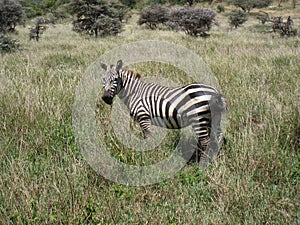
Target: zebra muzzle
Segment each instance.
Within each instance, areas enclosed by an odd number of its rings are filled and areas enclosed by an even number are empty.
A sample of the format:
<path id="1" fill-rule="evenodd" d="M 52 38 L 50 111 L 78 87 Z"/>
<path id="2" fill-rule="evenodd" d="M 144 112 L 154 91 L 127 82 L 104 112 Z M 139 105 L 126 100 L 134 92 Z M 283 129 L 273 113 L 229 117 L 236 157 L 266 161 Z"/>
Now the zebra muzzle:
<path id="1" fill-rule="evenodd" d="M 112 97 L 108 95 L 105 95 L 105 93 L 102 97 L 102 99 L 106 104 L 111 105 L 113 102 L 113 97 Z"/>
<path id="2" fill-rule="evenodd" d="M 113 101 L 113 99 L 111 97 L 107 96 L 103 96 L 102 98 L 105 103 L 109 105 L 111 105 Z"/>

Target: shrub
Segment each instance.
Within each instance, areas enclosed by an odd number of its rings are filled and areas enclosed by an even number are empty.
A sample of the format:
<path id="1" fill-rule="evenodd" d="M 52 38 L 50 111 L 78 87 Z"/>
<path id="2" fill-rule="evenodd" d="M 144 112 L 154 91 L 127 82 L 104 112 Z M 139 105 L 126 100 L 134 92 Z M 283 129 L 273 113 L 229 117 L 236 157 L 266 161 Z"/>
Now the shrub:
<path id="1" fill-rule="evenodd" d="M 23 22 L 23 13 L 22 6 L 18 3 L 16 1 L 10 0 L 1 0 L 0 3 L 0 32 L 4 33 L 9 32 L 11 32 L 15 31 L 15 28 L 17 24 L 22 24 Z"/>
<path id="2" fill-rule="evenodd" d="M 234 26 L 234 28 L 238 28 L 239 26 L 247 21 L 247 16 L 245 12 L 239 9 L 235 9 L 233 10 L 228 14 L 229 18 L 227 19 L 229 19 L 229 23 L 232 29 Z"/>
<path id="3" fill-rule="evenodd" d="M 71 13 L 76 16 L 73 22 L 73 30 L 77 32 L 82 33 L 93 35 L 96 37 L 102 37 L 110 35 L 116 35 L 122 31 L 122 22 L 125 17 L 127 13 L 125 6 L 118 3 L 114 1 L 94 0 L 73 0 L 71 7 Z"/>
<path id="4" fill-rule="evenodd" d="M 120 2 L 124 5 L 129 6 L 127 7 L 134 8 L 136 5 L 137 1 L 135 0 L 120 0 Z"/>
<path id="5" fill-rule="evenodd" d="M 38 42 L 40 37 L 47 28 L 47 24 L 51 23 L 50 22 L 49 20 L 42 18 L 44 17 L 41 17 L 37 18 L 35 22 L 35 26 L 30 28 L 30 32 L 29 34 L 30 40 L 34 39 Z"/>
<path id="6" fill-rule="evenodd" d="M 22 5 L 27 18 L 33 18 L 35 17 L 44 15 L 48 13 L 52 13 L 64 6 L 67 6 L 70 2 L 70 0 L 17 0 Z"/>
<path id="7" fill-rule="evenodd" d="M 157 4 L 152 4 L 140 12 L 140 16 L 138 21 L 138 25 L 142 25 L 144 24 L 150 29 L 156 29 L 160 26 L 159 25 L 165 24 L 168 21 L 169 17 L 169 11 L 165 6 Z"/>
<path id="8" fill-rule="evenodd" d="M 263 8 L 269 6 L 272 1 L 273 0 L 227 0 L 227 3 L 230 4 L 231 4 L 242 9 L 245 12 L 249 12 L 251 9 L 256 8 Z"/>
<path id="9" fill-rule="evenodd" d="M 175 24 L 178 26 L 175 26 L 186 32 L 188 34 L 192 36 L 197 36 L 206 37 L 210 35 L 206 32 L 208 32 L 216 21 L 215 20 L 216 13 L 211 9 L 205 8 L 199 8 L 184 7 L 173 10 L 170 14 L 170 21 L 173 25 Z"/>
<path id="10" fill-rule="evenodd" d="M 296 36 L 297 34 L 297 30 L 293 28 L 293 21 L 290 16 L 288 18 L 285 22 L 281 16 L 278 17 L 273 18 L 269 21 L 273 23 L 272 28 L 273 32 L 279 33 L 282 37 L 286 36 L 288 37 L 292 36 Z"/>
<path id="11" fill-rule="evenodd" d="M 269 20 L 269 16 L 268 13 L 261 11 L 256 14 L 256 19 L 257 19 L 263 24 L 264 24 Z"/>
<path id="12" fill-rule="evenodd" d="M 220 13 L 225 12 L 225 8 L 223 4 L 218 4 L 217 7 L 217 12 Z"/>
<path id="13" fill-rule="evenodd" d="M 195 0 L 186 0 L 186 1 L 189 6 L 193 6 L 195 2 Z"/>
<path id="14" fill-rule="evenodd" d="M 7 53 L 15 51 L 20 49 L 21 47 L 21 46 L 17 40 L 12 39 L 9 37 L 4 35 L 0 35 L 0 52 L 3 53 Z"/>

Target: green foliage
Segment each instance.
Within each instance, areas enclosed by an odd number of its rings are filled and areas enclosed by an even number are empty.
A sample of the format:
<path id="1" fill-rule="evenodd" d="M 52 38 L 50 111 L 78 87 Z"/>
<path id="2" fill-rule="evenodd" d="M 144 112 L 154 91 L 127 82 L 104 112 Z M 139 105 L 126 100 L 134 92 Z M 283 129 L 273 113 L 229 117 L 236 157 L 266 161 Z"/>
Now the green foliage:
<path id="1" fill-rule="evenodd" d="M 209 32 L 212 26 L 215 22 L 215 18 L 216 14 L 213 10 L 208 8 L 190 7 L 184 7 L 176 9 L 175 9 L 171 11 L 170 16 L 170 21 L 172 25 L 172 27 L 177 27 L 192 36 L 196 36 L 206 37 L 210 35 L 206 32 Z"/>
<path id="2" fill-rule="evenodd" d="M 11 0 L 1 0 L 0 3 L 0 33 L 12 32 L 15 31 L 15 27 L 19 24 L 23 24 L 23 12 L 22 7 L 17 1 Z"/>
<path id="3" fill-rule="evenodd" d="M 225 8 L 223 4 L 218 4 L 217 7 L 217 12 L 220 13 L 225 12 Z"/>
<path id="4" fill-rule="evenodd" d="M 16 40 L 10 38 L 10 37 L 0 34 L 0 52 L 3 53 L 8 53 L 18 50 L 20 50 L 21 46 L 19 42 Z"/>
<path id="5" fill-rule="evenodd" d="M 297 34 L 297 29 L 294 29 L 293 27 L 294 23 L 290 16 L 288 18 L 285 22 L 283 18 L 284 17 L 278 16 L 280 17 L 275 17 L 269 20 L 273 23 L 272 28 L 274 33 L 275 32 L 279 33 L 282 37 L 286 36 L 288 37 L 292 36 L 296 36 Z"/>
<path id="6" fill-rule="evenodd" d="M 152 4 L 144 9 L 140 12 L 140 16 L 137 23 L 140 25 L 146 24 L 147 27 L 151 29 L 156 29 L 161 25 L 165 24 L 168 21 L 169 17 L 169 10 L 165 6 L 157 4 Z"/>
<path id="7" fill-rule="evenodd" d="M 30 28 L 29 36 L 30 40 L 34 39 L 38 42 L 40 37 L 47 28 L 47 23 L 48 25 L 50 21 L 42 17 L 37 17 L 35 21 L 35 25 L 34 26 Z"/>
<path id="8" fill-rule="evenodd" d="M 75 20 L 73 22 L 73 30 L 77 32 L 82 33 L 93 35 L 96 37 L 103 37 L 111 35 L 115 35 L 121 32 L 122 28 L 122 22 L 126 15 L 127 11 L 125 7 L 119 3 L 114 1 L 94 0 L 73 0 L 71 7 L 71 13 L 75 16 Z"/>
<path id="9" fill-rule="evenodd" d="M 135 8 L 137 1 L 138 0 L 120 0 L 120 1 L 122 4 L 131 8 Z"/>
<path id="10" fill-rule="evenodd" d="M 168 4 L 175 5 L 173 4 L 184 5 L 186 2 L 186 0 L 151 0 L 147 2 L 149 3 L 147 4 Z"/>
<path id="11" fill-rule="evenodd" d="M 182 7 L 169 10 L 169 9 L 162 5 L 154 4 L 149 6 L 140 12 L 140 17 L 137 24 L 141 25 L 146 24 L 147 27 L 151 29 L 157 29 L 159 26 L 164 25 L 173 30 L 177 31 L 181 30 L 192 36 L 196 36 L 206 37 L 210 35 L 207 33 L 215 22 L 215 18 L 216 14 L 212 9 L 195 7 Z"/>
<path id="12" fill-rule="evenodd" d="M 248 12 L 252 9 L 255 8 L 261 8 L 269 6 L 271 4 L 272 0 L 228 0 L 227 3 L 230 4 L 235 5 L 237 7 L 241 8 L 243 11 Z"/>
<path id="13" fill-rule="evenodd" d="M 59 1 L 53 0 L 20 0 L 20 3 L 23 7 L 27 18 L 32 18 L 38 16 L 42 16 L 49 12 L 55 12 L 60 6 L 69 4 L 71 0 L 57 0 Z"/>
<path id="14" fill-rule="evenodd" d="M 247 21 L 247 15 L 244 11 L 237 9 L 232 10 L 230 13 L 228 13 L 229 18 L 228 16 L 229 23 L 232 28 L 237 28 L 241 25 Z"/>
<path id="15" fill-rule="evenodd" d="M 257 13 L 255 13 L 256 18 L 263 24 L 264 24 L 270 19 L 268 13 L 261 11 Z"/>

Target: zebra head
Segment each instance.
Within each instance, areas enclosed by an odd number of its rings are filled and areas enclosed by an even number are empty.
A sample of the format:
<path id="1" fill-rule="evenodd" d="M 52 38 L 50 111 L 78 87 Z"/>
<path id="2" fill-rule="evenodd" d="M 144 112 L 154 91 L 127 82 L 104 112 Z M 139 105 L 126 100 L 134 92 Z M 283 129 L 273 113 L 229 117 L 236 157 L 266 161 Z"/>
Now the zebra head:
<path id="1" fill-rule="evenodd" d="M 119 60 L 116 65 L 111 65 L 109 68 L 106 64 L 102 63 L 101 62 L 101 67 L 106 71 L 104 76 L 103 79 L 103 85 L 104 93 L 102 97 L 105 103 L 111 105 L 113 101 L 113 98 L 119 93 L 122 88 L 122 80 L 119 74 L 119 70 L 121 70 L 122 66 L 122 60 Z"/>

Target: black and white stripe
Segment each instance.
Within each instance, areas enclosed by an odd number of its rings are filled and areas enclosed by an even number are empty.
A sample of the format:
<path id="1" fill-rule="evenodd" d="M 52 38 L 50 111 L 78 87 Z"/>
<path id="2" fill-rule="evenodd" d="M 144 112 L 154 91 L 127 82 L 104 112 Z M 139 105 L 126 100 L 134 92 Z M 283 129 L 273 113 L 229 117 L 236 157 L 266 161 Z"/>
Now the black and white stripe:
<path id="1" fill-rule="evenodd" d="M 125 104 L 129 110 L 131 115 L 140 125 L 145 137 L 149 137 L 151 125 L 163 127 L 170 129 L 179 129 L 191 125 L 198 139 L 198 145 L 204 151 L 210 142 L 210 135 L 212 124 L 212 117 L 217 128 L 217 138 L 219 142 L 224 138 L 220 126 L 220 114 L 226 111 L 226 102 L 223 96 L 214 88 L 207 85 L 196 83 L 178 87 L 167 87 L 152 83 L 145 82 L 140 79 L 140 75 L 136 74 L 129 70 L 122 70 L 122 62 L 120 59 L 116 66 L 112 66 L 108 68 L 105 64 L 101 64 L 102 68 L 106 70 L 104 78 L 104 94 L 102 98 L 107 104 L 112 104 L 113 98 L 117 95 Z"/>

